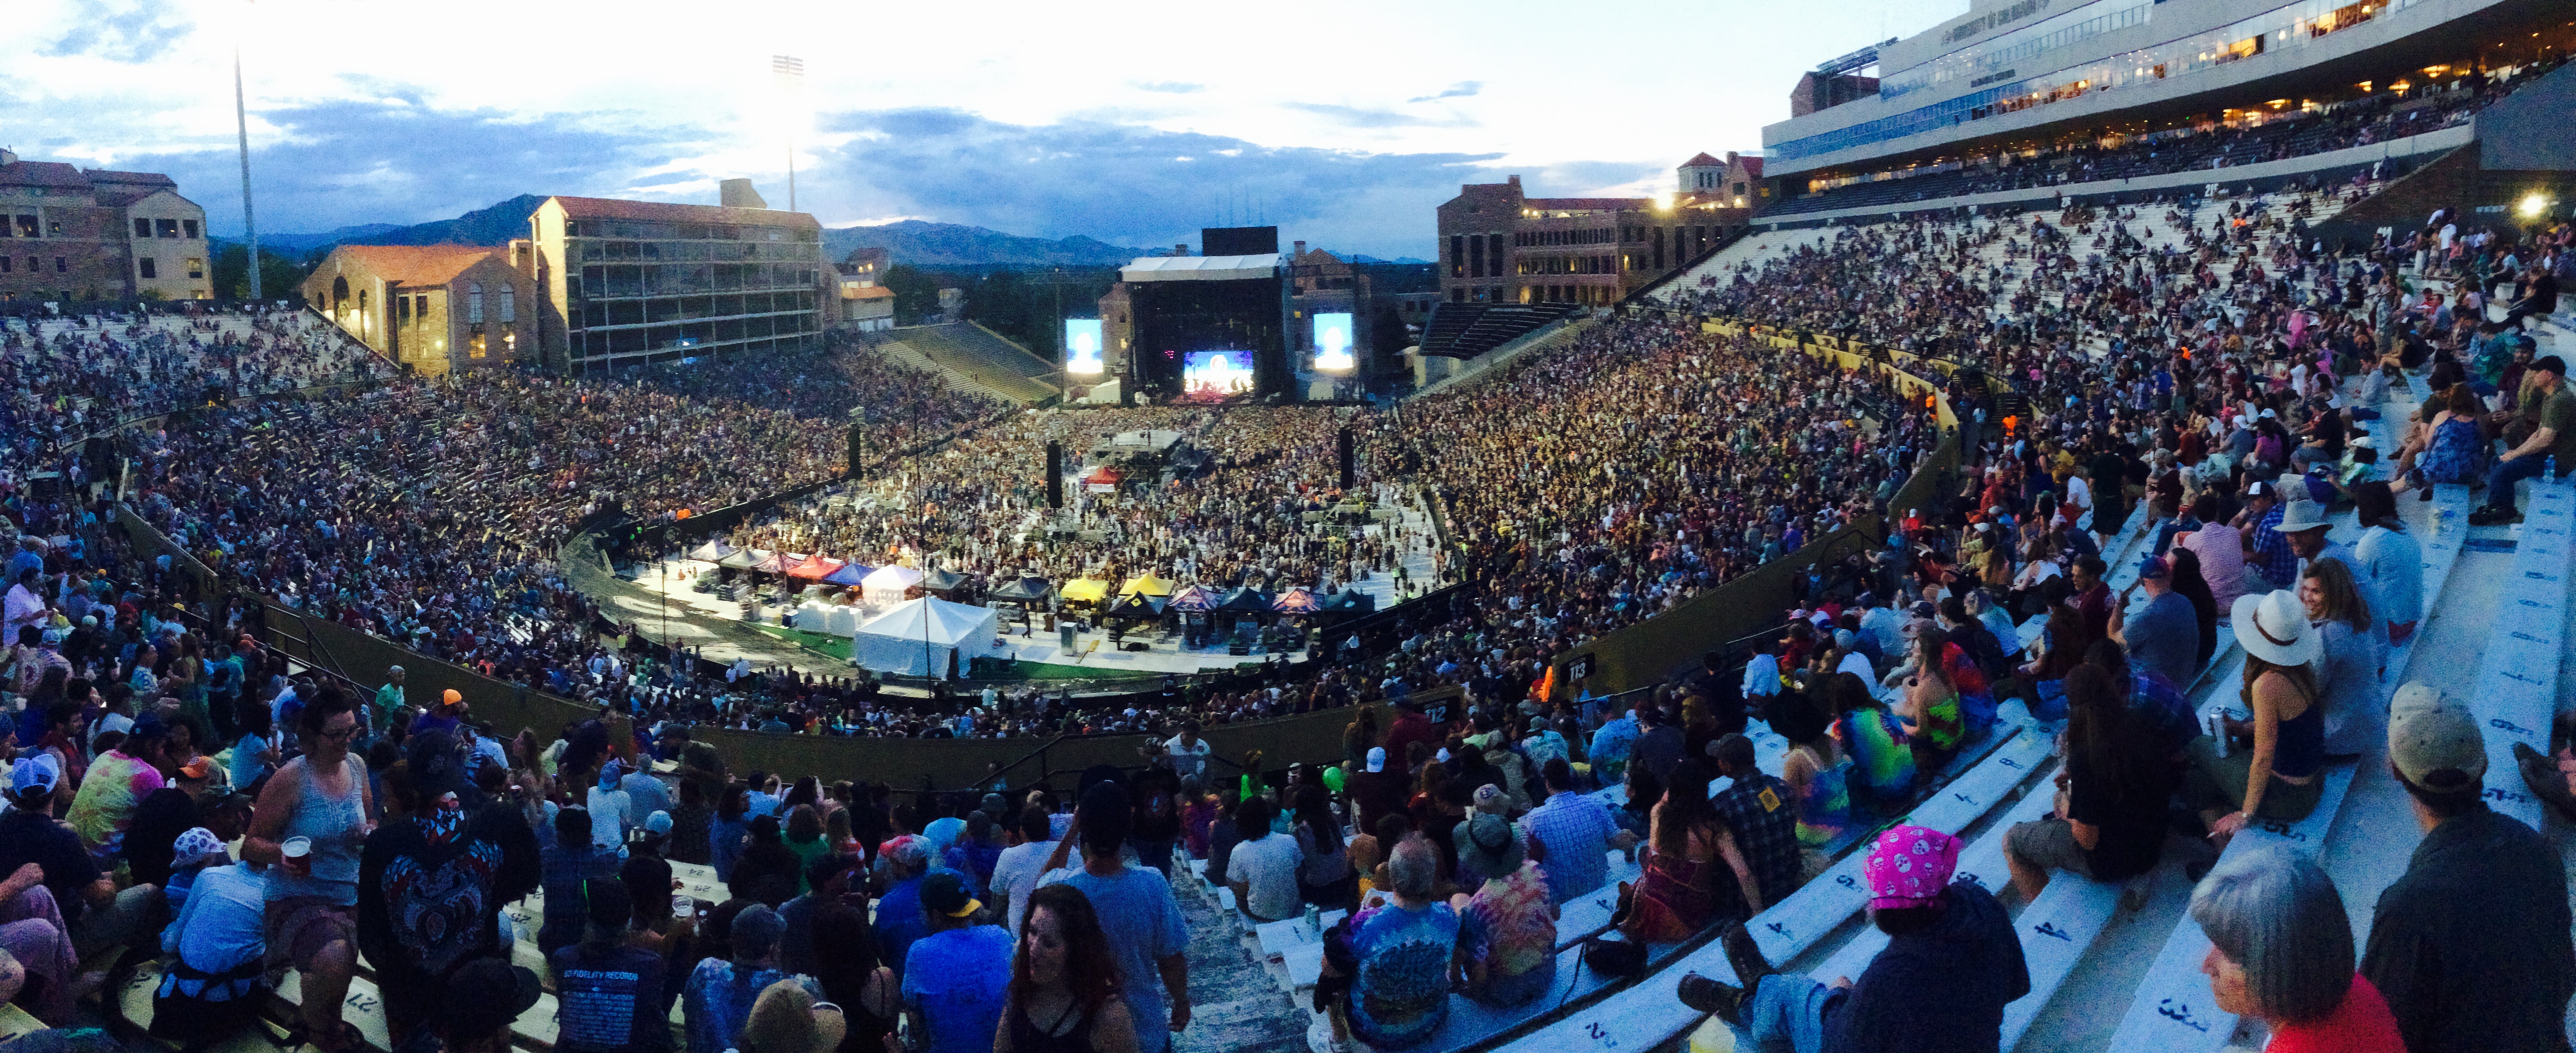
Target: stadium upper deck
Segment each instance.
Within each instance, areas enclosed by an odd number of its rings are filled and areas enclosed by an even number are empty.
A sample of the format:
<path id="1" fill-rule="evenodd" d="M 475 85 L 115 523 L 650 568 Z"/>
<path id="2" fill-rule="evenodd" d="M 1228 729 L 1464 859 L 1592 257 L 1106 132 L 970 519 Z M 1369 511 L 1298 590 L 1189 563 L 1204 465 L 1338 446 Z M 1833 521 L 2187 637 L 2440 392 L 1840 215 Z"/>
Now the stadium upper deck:
<path id="1" fill-rule="evenodd" d="M 2406 104 L 2482 87 L 2531 65 L 2557 63 L 2576 42 L 2576 23 L 2564 5 L 2535 0 L 2055 0 L 1977 0 L 1969 12 L 1922 33 L 1826 63 L 1801 82 L 1791 118 L 1763 130 L 1772 211 L 1796 210 L 1796 198 L 1854 183 L 2007 165 L 2067 145 L 2116 143 L 2181 129 L 2244 129 L 2325 115 L 2357 100 L 2384 107 L 2393 92 Z"/>

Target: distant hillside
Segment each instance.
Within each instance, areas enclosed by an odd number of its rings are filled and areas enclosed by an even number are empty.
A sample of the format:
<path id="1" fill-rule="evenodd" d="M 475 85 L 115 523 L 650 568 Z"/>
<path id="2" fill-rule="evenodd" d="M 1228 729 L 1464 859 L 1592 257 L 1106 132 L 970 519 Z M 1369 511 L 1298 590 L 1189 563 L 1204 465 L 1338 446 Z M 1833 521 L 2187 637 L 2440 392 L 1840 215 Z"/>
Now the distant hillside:
<path id="1" fill-rule="evenodd" d="M 1112 245 L 1083 235 L 1057 240 L 1016 236 L 974 226 L 909 220 L 888 224 L 827 229 L 823 235 L 828 257 L 836 262 L 858 247 L 887 248 L 895 263 L 919 267 L 1032 266 L 1116 266 L 1146 254 L 1146 250 Z"/>
<path id="2" fill-rule="evenodd" d="M 263 252 L 274 251 L 300 254 L 319 247 L 344 243 L 372 243 L 372 239 L 388 232 L 406 229 L 396 224 L 361 224 L 319 233 L 262 233 L 261 246 Z M 240 244 L 242 239 L 228 238 L 214 238 L 210 239 L 225 244 Z"/>
<path id="3" fill-rule="evenodd" d="M 535 195 L 522 195 L 454 218 L 408 226 L 378 223 L 348 226 L 321 233 L 285 234 L 262 234 L 262 250 L 304 253 L 344 244 L 423 246 L 449 244 L 497 247 L 528 235 L 527 218 L 545 198 Z M 236 244 L 239 239 L 215 239 Z"/>

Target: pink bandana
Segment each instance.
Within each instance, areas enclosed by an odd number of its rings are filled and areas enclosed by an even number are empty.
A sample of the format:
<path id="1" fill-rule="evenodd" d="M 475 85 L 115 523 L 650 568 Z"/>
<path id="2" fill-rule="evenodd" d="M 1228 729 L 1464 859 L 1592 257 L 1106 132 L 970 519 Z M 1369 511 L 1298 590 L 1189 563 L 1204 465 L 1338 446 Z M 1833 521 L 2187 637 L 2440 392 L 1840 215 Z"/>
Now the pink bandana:
<path id="1" fill-rule="evenodd" d="M 1872 894 L 1867 906 L 1876 909 L 1920 907 L 1934 902 L 1953 876 L 1961 846 L 1957 839 L 1937 830 L 1916 826 L 1897 826 L 1886 831 L 1873 843 L 1863 864 L 1863 876 Z"/>

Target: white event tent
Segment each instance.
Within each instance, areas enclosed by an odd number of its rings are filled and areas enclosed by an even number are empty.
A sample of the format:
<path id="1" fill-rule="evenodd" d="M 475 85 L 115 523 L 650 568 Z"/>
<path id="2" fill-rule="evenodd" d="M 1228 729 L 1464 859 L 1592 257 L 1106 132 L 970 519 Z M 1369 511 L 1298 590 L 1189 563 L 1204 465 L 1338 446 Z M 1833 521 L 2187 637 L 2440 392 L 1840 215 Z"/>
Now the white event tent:
<path id="1" fill-rule="evenodd" d="M 859 626 L 853 638 L 853 660 L 859 665 L 880 673 L 918 676 L 947 673 L 952 651 L 961 674 L 978 657 L 1006 656 L 1009 652 L 998 644 L 998 615 L 991 609 L 924 597 L 901 604 Z"/>

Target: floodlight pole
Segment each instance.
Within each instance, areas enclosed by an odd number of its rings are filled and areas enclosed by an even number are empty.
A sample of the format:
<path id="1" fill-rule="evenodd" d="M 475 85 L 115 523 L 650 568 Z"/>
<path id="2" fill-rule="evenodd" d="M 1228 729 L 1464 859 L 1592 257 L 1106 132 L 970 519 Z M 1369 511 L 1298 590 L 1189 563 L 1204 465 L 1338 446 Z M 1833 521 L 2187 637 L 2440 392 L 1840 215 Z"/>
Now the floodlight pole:
<path id="1" fill-rule="evenodd" d="M 234 51 L 234 63 L 238 146 L 245 217 L 249 298 L 255 303 L 263 299 L 258 247 L 247 146 L 246 118 L 240 48 L 237 42 Z"/>

